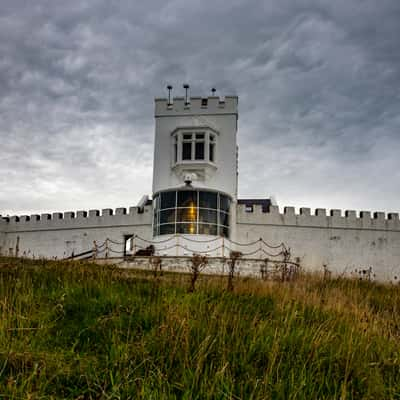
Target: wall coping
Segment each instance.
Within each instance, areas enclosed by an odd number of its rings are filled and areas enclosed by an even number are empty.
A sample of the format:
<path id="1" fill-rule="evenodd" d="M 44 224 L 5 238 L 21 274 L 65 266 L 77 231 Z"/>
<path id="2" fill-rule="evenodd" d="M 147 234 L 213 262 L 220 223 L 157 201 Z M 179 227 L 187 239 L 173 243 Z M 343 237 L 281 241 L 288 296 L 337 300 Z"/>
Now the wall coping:
<path id="1" fill-rule="evenodd" d="M 240 204 L 237 207 L 237 224 L 248 224 L 293 225 L 309 227 L 314 225 L 320 227 L 332 228 L 334 227 L 343 228 L 366 229 L 400 230 L 400 224 L 399 213 L 392 212 L 387 214 L 381 211 L 365 211 L 345 210 L 335 209 L 327 210 L 323 208 L 317 208 L 312 212 L 310 208 L 304 207 L 299 208 L 298 214 L 294 207 L 284 207 L 281 213 L 278 206 L 270 206 L 268 210 L 263 210 L 261 205 L 254 205 L 250 208 Z"/>

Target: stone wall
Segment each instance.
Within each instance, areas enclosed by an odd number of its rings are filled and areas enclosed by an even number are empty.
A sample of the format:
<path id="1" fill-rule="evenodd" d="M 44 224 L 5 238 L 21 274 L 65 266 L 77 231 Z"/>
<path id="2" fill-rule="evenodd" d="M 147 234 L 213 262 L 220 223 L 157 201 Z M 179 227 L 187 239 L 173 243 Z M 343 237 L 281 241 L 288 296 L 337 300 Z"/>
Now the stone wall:
<path id="1" fill-rule="evenodd" d="M 298 258 L 302 267 L 310 271 L 323 271 L 324 267 L 335 274 L 342 274 L 364 278 L 372 269 L 371 277 L 377 280 L 396 283 L 400 280 L 400 222 L 398 213 L 378 213 L 332 210 L 328 213 L 323 209 L 318 209 L 312 214 L 309 208 L 301 208 L 298 215 L 292 207 L 286 207 L 281 214 L 277 206 L 271 206 L 268 212 L 263 212 L 261 206 L 254 205 L 252 209 L 239 204 L 236 214 L 236 234 L 233 240 L 240 244 L 254 243 L 251 247 L 230 246 L 234 249 L 245 252 L 250 250 L 251 258 L 263 260 L 269 256 L 256 251 L 259 245 L 255 242 L 261 238 L 268 244 L 276 246 L 282 243 L 290 248 L 292 261 Z M 152 206 L 147 206 L 142 209 L 135 207 L 129 209 L 119 208 L 114 212 L 110 209 L 72 212 L 0 218 L 0 252 L 4 255 L 15 255 L 31 257 L 64 258 L 92 249 L 94 240 L 99 246 L 107 239 L 111 239 L 109 257 L 121 257 L 124 250 L 124 235 L 137 235 L 147 240 L 152 240 Z M 215 252 L 208 252 L 213 256 L 221 256 L 221 249 Z M 174 251 L 170 254 L 185 255 L 184 247 L 179 253 Z M 228 252 L 229 241 L 225 241 L 225 253 Z M 211 247 L 211 243 L 204 243 L 204 248 L 208 253 L 207 246 Z M 179 244 L 187 246 L 181 239 Z M 143 241 L 142 246 L 148 245 Z"/>
<path id="2" fill-rule="evenodd" d="M 5 235 L 0 243 L 2 255 L 15 255 L 31 257 L 64 258 L 92 249 L 94 240 L 99 245 L 109 238 L 117 243 L 110 243 L 110 256 L 123 253 L 124 248 L 123 244 L 125 235 L 131 235 L 135 234 L 145 238 L 151 239 L 152 235 L 151 229 L 152 225 L 152 206 L 147 206 L 143 208 L 131 207 L 128 212 L 125 208 L 117 208 L 114 214 L 113 209 L 96 210 L 59 213 L 3 218 L 0 226 L 4 227 Z"/>
<path id="3" fill-rule="evenodd" d="M 1 249 L 3 249 L 5 244 L 6 237 L 6 233 L 5 233 L 7 225 L 6 220 L 3 219 L 1 215 L 0 216 L 0 255 L 1 253 Z"/>
<path id="4" fill-rule="evenodd" d="M 265 264 L 264 260 L 252 260 L 240 259 L 236 261 L 234 272 L 234 277 L 248 277 L 269 279 L 274 278 L 278 278 L 281 276 L 274 263 Z M 161 272 L 168 272 L 191 273 L 192 262 L 190 257 L 182 257 L 167 256 L 162 257 L 161 268 Z M 115 263 L 121 268 L 131 269 L 154 270 L 154 266 L 149 257 L 133 257 L 135 258 L 124 260 L 101 260 L 100 263 L 109 264 Z M 206 266 L 201 270 L 201 274 L 210 275 L 229 275 L 229 270 L 228 259 L 220 257 L 210 257 Z"/>
<path id="5" fill-rule="evenodd" d="M 301 208 L 299 214 L 295 214 L 294 207 L 286 207 L 281 214 L 277 206 L 271 206 L 269 212 L 263 212 L 261 206 L 254 206 L 252 212 L 248 212 L 245 206 L 237 206 L 237 241 L 242 242 L 249 242 L 261 237 L 267 242 L 273 244 L 285 243 L 291 250 L 292 259 L 299 258 L 302 266 L 308 270 L 315 271 L 323 271 L 324 266 L 333 273 L 357 276 L 364 276 L 371 267 L 373 277 L 378 280 L 396 282 L 400 280 L 400 224 L 398 213 L 389 213 L 386 218 L 385 213 L 379 212 L 373 213 L 361 211 L 359 215 L 354 211 L 331 210 L 328 215 L 325 209 L 319 209 L 312 215 L 309 208 Z"/>

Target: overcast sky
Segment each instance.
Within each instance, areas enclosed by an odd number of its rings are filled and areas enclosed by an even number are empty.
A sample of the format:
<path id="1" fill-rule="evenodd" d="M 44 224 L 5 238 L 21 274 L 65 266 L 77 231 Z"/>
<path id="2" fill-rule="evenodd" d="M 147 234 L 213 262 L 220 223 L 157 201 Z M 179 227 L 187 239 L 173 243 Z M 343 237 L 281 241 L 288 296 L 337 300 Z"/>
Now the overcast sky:
<path id="1" fill-rule="evenodd" d="M 214 85 L 221 95 L 237 94 L 239 98 L 239 193 L 241 197 L 275 194 L 279 205 L 369 210 L 400 211 L 400 0 L 343 0 L 315 1 L 271 0 L 155 1 L 123 0 L 115 1 L 1 0 L 0 9 L 0 215 L 128 206 L 135 205 L 143 194 L 151 194 L 154 130 L 154 97 L 165 96 L 167 83 L 174 85 L 174 95 L 183 95 L 182 83 L 190 82 L 192 95 L 207 95 Z"/>

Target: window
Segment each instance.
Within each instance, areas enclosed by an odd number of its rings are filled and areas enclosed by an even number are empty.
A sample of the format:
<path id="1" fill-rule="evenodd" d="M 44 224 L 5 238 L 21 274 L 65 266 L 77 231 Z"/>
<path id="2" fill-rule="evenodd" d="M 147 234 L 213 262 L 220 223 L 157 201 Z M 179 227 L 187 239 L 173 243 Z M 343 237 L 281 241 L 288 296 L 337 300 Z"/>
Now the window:
<path id="1" fill-rule="evenodd" d="M 183 135 L 182 150 L 182 160 L 191 160 L 192 158 L 192 135 L 190 134 L 185 134 Z"/>
<path id="2" fill-rule="evenodd" d="M 212 162 L 214 162 L 215 144 L 215 136 L 211 134 L 210 133 L 209 140 L 209 160 Z"/>
<path id="3" fill-rule="evenodd" d="M 175 221 L 175 209 L 168 209 L 160 212 L 160 224 L 169 223 L 174 223 Z"/>
<path id="4" fill-rule="evenodd" d="M 174 192 L 163 192 L 161 195 L 161 209 L 165 209 L 174 208 L 176 203 L 176 193 Z"/>
<path id="5" fill-rule="evenodd" d="M 197 192 L 195 191 L 178 191 L 178 207 L 192 207 L 192 206 L 196 207 L 197 205 Z"/>
<path id="6" fill-rule="evenodd" d="M 174 234 L 175 232 L 175 225 L 173 224 L 162 224 L 164 225 L 160 225 L 159 228 L 160 235 L 167 234 Z"/>
<path id="7" fill-rule="evenodd" d="M 217 236 L 218 234 L 218 229 L 216 225 L 208 224 L 200 224 L 199 227 L 199 234 L 212 235 Z M 226 236 L 225 234 L 224 236 Z"/>
<path id="8" fill-rule="evenodd" d="M 222 211 L 229 212 L 230 204 L 230 198 L 228 196 L 220 194 L 222 195 L 219 196 L 220 200 L 220 208 Z"/>
<path id="9" fill-rule="evenodd" d="M 205 160 L 205 153 L 204 149 L 205 141 L 205 133 L 195 133 L 193 134 L 183 134 L 182 149 L 182 160 Z"/>
<path id="10" fill-rule="evenodd" d="M 199 191 L 199 207 L 204 208 L 217 209 L 217 193 L 213 192 L 205 192 L 201 191 L 200 193 Z"/>
<path id="11" fill-rule="evenodd" d="M 153 230 L 154 236 L 166 234 L 173 234 L 177 233 L 186 234 L 199 234 L 229 236 L 230 216 L 230 208 L 231 198 L 221 193 L 208 191 L 190 190 L 174 190 L 162 192 L 154 197 L 154 220 Z"/>
<path id="12" fill-rule="evenodd" d="M 201 209 L 199 212 L 199 222 L 204 223 L 215 223 L 215 222 L 217 219 L 217 211 L 215 210 L 205 209 Z"/>
<path id="13" fill-rule="evenodd" d="M 196 133 L 195 138 L 196 136 L 195 145 L 195 159 L 198 160 L 204 160 L 205 158 L 204 150 L 205 140 L 204 142 L 205 137 L 204 133 Z"/>
<path id="14" fill-rule="evenodd" d="M 178 158 L 178 137 L 176 136 L 174 136 L 174 163 L 176 163 L 178 159 L 177 156 Z"/>
<path id="15" fill-rule="evenodd" d="M 206 161 L 215 162 L 215 157 L 216 135 L 204 131 L 202 132 L 177 132 L 173 137 L 173 160 L 175 164 L 180 162 L 193 161 Z"/>
<path id="16" fill-rule="evenodd" d="M 204 160 L 204 142 L 196 142 L 195 147 L 195 159 L 198 160 Z"/>

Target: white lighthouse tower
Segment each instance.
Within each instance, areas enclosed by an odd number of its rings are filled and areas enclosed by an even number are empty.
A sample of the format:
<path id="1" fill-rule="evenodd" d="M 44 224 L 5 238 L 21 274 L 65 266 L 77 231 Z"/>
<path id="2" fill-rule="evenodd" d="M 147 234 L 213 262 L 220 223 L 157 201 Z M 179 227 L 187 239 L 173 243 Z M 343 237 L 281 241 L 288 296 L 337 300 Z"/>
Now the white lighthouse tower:
<path id="1" fill-rule="evenodd" d="M 169 92 L 168 98 L 155 98 L 155 140 L 153 186 L 153 237 L 164 241 L 167 235 L 182 235 L 188 237 L 193 241 L 204 242 L 205 238 L 232 237 L 234 233 L 237 196 L 237 136 L 238 96 L 215 97 L 188 97 L 189 85 L 184 85 L 186 92 L 185 97 L 170 98 L 172 86 L 168 86 Z"/>

